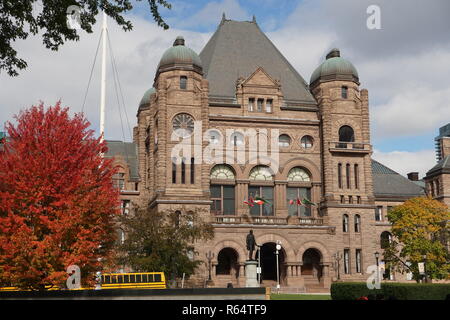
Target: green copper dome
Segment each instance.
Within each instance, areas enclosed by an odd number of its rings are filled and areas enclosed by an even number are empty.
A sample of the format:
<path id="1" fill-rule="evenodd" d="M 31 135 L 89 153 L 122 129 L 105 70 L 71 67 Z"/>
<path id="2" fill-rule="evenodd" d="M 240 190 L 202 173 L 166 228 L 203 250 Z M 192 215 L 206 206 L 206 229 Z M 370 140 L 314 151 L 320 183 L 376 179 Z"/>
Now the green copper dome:
<path id="1" fill-rule="evenodd" d="M 158 69 L 177 66 L 196 67 L 202 69 L 202 64 L 199 56 L 196 52 L 189 48 L 185 46 L 185 42 L 184 37 L 178 36 L 175 41 L 172 47 L 165 51 L 161 59 L 159 64 Z"/>
<path id="2" fill-rule="evenodd" d="M 152 87 L 144 93 L 144 95 L 141 100 L 139 104 L 139 107 L 149 104 L 150 104 L 151 99 L 151 95 L 155 93 L 156 93 L 156 89 Z"/>
<path id="3" fill-rule="evenodd" d="M 355 67 L 347 60 L 341 57 L 339 49 L 334 48 L 328 53 L 326 57 L 326 61 L 321 64 L 313 73 L 311 77 L 310 84 L 312 84 L 317 81 L 324 82 L 338 80 L 342 80 L 353 81 L 359 83 L 359 78 L 358 73 Z"/>

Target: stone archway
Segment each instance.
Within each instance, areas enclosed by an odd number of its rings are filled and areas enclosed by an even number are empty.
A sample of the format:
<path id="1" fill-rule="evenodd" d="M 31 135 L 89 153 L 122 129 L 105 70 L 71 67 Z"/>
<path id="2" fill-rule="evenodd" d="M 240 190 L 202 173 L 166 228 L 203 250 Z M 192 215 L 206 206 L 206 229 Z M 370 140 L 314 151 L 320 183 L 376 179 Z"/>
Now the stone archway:
<path id="1" fill-rule="evenodd" d="M 308 248 L 303 254 L 302 259 L 301 276 L 306 275 L 311 276 L 314 278 L 320 279 L 322 276 L 322 266 L 321 268 L 322 256 L 320 252 L 320 251 L 314 248 Z"/>
<path id="2" fill-rule="evenodd" d="M 236 278 L 240 277 L 239 276 L 239 266 L 238 262 L 239 260 L 239 256 L 237 252 L 233 248 L 227 247 L 219 251 L 217 258 L 216 275 L 231 275 Z"/>
<path id="3" fill-rule="evenodd" d="M 276 243 L 272 242 L 266 242 L 261 246 L 260 251 L 260 260 L 262 272 L 261 276 L 261 280 L 267 282 L 277 281 L 277 264 L 276 247 Z M 286 275 L 285 269 L 286 261 L 286 253 L 283 247 L 279 252 L 278 261 L 278 268 L 280 283 L 284 283 Z"/>

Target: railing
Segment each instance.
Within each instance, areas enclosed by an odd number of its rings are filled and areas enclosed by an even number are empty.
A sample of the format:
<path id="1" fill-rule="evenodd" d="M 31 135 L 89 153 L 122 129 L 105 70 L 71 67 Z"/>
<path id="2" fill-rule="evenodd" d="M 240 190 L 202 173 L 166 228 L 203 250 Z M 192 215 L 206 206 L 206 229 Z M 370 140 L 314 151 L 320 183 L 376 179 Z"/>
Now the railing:
<path id="1" fill-rule="evenodd" d="M 336 149 L 354 151 L 370 151 L 371 147 L 372 146 L 368 143 L 364 143 L 346 142 L 330 142 L 330 149 Z"/>
<path id="2" fill-rule="evenodd" d="M 319 218 L 297 217 L 292 216 L 288 217 L 261 216 L 260 216 L 212 216 L 212 223 L 221 224 L 240 224 L 245 223 L 265 225 L 319 225 L 323 225 L 323 219 Z"/>
<path id="3" fill-rule="evenodd" d="M 287 218 L 272 217 L 268 216 L 267 217 L 263 216 L 252 216 L 250 217 L 251 219 L 253 224 L 287 224 Z"/>
<path id="4" fill-rule="evenodd" d="M 323 219 L 319 218 L 312 218 L 298 217 L 298 224 L 301 225 L 323 225 Z"/>

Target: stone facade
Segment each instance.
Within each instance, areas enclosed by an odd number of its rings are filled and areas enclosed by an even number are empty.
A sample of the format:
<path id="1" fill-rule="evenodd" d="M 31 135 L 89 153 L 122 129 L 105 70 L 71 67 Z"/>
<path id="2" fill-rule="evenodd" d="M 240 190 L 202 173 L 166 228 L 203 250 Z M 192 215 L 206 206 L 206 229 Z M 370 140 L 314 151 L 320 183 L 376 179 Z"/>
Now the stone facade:
<path id="1" fill-rule="evenodd" d="M 213 222 L 215 237 L 212 241 L 196 244 L 199 259 L 204 261 L 193 278 L 200 285 L 205 284 L 211 271 L 213 286 L 245 286 L 244 264 L 248 256 L 244 239 L 251 228 L 254 232 L 257 244 L 261 245 L 262 285 L 273 286 L 276 282 L 276 265 L 275 244 L 280 243 L 282 248 L 279 253 L 280 283 L 284 287 L 313 291 L 327 290 L 334 280 L 362 281 L 368 278 L 367 266 L 375 264 L 374 252 L 380 251 L 380 233 L 390 230 L 385 218 L 377 221 L 375 212 L 379 206 L 385 208 L 401 203 L 402 199 L 377 199 L 374 192 L 372 169 L 368 90 L 360 88 L 356 71 L 337 71 L 330 75 L 323 75 L 308 86 L 279 53 L 273 57 L 273 64 L 284 63 L 299 80 L 298 90 L 311 97 L 310 101 L 291 98 L 297 91 L 289 89 L 298 83 L 286 83 L 287 76 L 282 76 L 283 70 L 268 72 L 274 66 L 264 61 L 254 61 L 250 72 L 236 74 L 234 80 L 235 91 L 233 97 L 210 95 L 210 83 L 215 80 L 212 70 L 213 63 L 225 63 L 214 53 L 208 56 L 218 44 L 226 28 L 255 28 L 255 37 L 260 35 L 255 22 L 239 22 L 223 20 L 218 30 L 201 54 L 203 68 L 184 46 L 184 41 L 180 36 L 165 57 L 175 57 L 159 66 L 153 85 L 155 92 L 139 106 L 134 134 L 139 177 L 138 184 L 127 182 L 132 194 L 123 191 L 123 197 L 140 205 L 147 205 L 154 210 L 178 210 L 183 213 L 195 210 L 202 212 L 203 218 Z M 252 178 L 252 174 L 261 163 L 253 163 L 249 157 L 242 163 L 222 162 L 208 163 L 193 156 L 186 158 L 184 163 L 172 163 L 173 151 L 179 144 L 174 125 L 181 113 L 202 124 L 201 131 L 216 130 L 227 142 L 231 138 L 227 130 L 254 130 L 260 135 L 285 134 L 285 143 L 279 143 L 278 169 L 264 180 Z M 262 213 L 244 203 L 253 195 L 252 190 L 270 199 L 271 205 L 263 208 Z M 292 196 L 296 192 L 316 204 L 308 209 L 299 209 Z M 190 139 L 189 148 L 204 150 L 213 142 L 208 139 Z M 224 165 L 230 177 L 221 180 L 211 174 L 216 165 Z M 244 136 L 242 150 L 247 154 L 255 148 L 250 138 Z M 339 63 L 340 53 L 336 48 L 330 54 L 330 62 Z M 227 145 L 224 151 L 241 147 L 235 140 L 236 145 Z M 209 253 L 213 254 L 210 271 L 206 257 Z M 351 128 L 351 134 L 346 138 L 344 127 Z M 302 174 L 302 178 L 294 178 L 295 169 Z M 185 130 L 189 123 L 185 122 L 181 124 Z M 233 195 L 225 196 L 225 189 Z"/>

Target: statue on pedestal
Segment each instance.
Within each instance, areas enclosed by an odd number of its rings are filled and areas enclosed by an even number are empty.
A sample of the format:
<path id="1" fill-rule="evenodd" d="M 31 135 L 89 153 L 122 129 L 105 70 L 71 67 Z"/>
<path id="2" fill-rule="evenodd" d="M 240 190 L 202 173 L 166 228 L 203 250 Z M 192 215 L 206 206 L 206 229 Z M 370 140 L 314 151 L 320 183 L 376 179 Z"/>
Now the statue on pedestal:
<path id="1" fill-rule="evenodd" d="M 249 252 L 249 260 L 254 260 L 253 257 L 253 252 L 255 249 L 256 242 L 255 238 L 253 234 L 253 230 L 250 230 L 249 233 L 246 238 L 246 243 L 247 249 Z"/>

